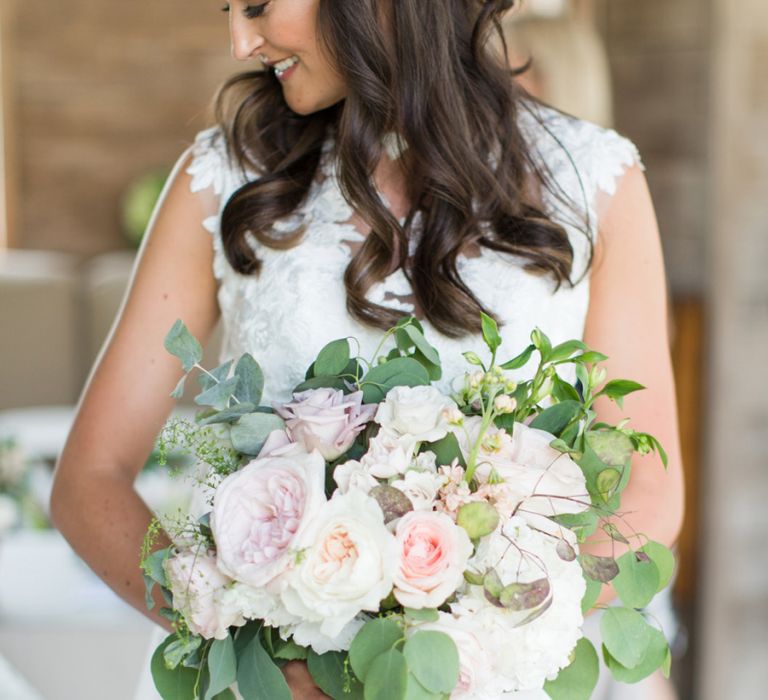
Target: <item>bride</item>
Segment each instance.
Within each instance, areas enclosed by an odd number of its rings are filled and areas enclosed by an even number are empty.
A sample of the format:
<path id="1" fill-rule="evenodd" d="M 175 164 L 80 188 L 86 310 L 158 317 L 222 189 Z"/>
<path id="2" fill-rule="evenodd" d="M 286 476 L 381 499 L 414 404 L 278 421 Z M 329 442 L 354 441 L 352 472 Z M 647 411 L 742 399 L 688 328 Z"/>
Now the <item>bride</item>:
<path id="1" fill-rule="evenodd" d="M 524 348 L 535 325 L 557 342 L 578 337 L 611 357 L 605 366 L 611 376 L 635 378 L 648 388 L 626 399 L 626 411 L 637 428 L 656 434 L 671 456 L 668 474 L 653 455 L 638 460 L 622 502 L 630 527 L 670 546 L 678 536 L 682 515 L 682 482 L 674 388 L 668 349 L 665 278 L 657 225 L 636 149 L 623 137 L 537 104 L 516 85 L 492 36 L 496 21 L 515 0 L 271 0 L 255 3 L 235 0 L 227 6 L 233 53 L 250 71 L 228 81 L 217 98 L 216 126 L 203 132 L 178 161 L 151 222 L 120 316 L 92 373 L 57 470 L 51 505 L 55 523 L 82 557 L 122 597 L 164 628 L 169 623 L 145 606 L 138 551 L 152 514 L 132 486 L 174 401 L 168 396 L 179 378 L 178 362 L 163 350 L 163 337 L 176 319 L 182 318 L 196 337 L 206 340 L 221 317 L 224 329 L 223 357 L 251 352 L 266 371 L 265 400 L 285 399 L 304 368 L 328 340 L 353 335 L 361 341 L 363 356 L 372 352 L 381 333 L 405 313 L 419 316 L 442 359 L 447 379 L 464 369 L 459 349 L 482 351 L 478 311 L 494 314 L 509 352 Z M 314 685 L 303 661 L 283 667 L 295 698 L 326 697 Z M 600 419 L 617 424 L 625 415 L 616 405 L 597 404 Z M 592 542 L 589 551 L 604 553 L 611 544 Z M 607 585 L 599 602 L 608 603 L 614 595 Z"/>

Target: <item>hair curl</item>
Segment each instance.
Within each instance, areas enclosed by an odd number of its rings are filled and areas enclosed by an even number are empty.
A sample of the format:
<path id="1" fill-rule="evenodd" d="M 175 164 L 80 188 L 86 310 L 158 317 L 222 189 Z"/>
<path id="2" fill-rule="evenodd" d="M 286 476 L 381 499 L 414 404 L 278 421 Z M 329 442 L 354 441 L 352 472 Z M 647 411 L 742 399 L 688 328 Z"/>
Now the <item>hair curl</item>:
<path id="1" fill-rule="evenodd" d="M 232 154 L 242 168 L 261 175 L 234 192 L 222 214 L 222 234 L 226 255 L 233 268 L 243 274 L 257 274 L 261 265 L 248 241 L 249 233 L 263 244 L 281 250 L 301 243 L 302 229 L 289 236 L 273 233 L 273 224 L 303 204 L 316 175 L 326 138 L 334 132 L 340 191 L 372 229 L 343 275 L 349 312 L 362 323 L 385 329 L 394 325 L 403 313 L 367 300 L 367 291 L 401 265 L 424 317 L 442 334 L 455 338 L 480 331 L 479 310 L 490 314 L 461 279 L 456 258 L 473 244 L 522 257 L 526 271 L 550 275 L 558 286 L 572 282 L 573 251 L 564 228 L 543 212 L 541 188 L 555 191 L 542 167 L 535 162 L 518 126 L 518 113 L 527 97 L 512 79 L 524 69 L 509 69 L 504 56 L 490 47 L 491 34 L 496 31 L 507 54 L 499 19 L 516 0 L 319 0 L 318 31 L 323 45 L 347 86 L 347 98 L 333 107 L 304 116 L 293 113 L 284 101 L 280 84 L 271 72 L 254 71 L 236 75 L 224 84 L 215 99 L 215 112 Z M 371 179 L 382 152 L 383 135 L 392 131 L 402 134 L 409 146 L 402 159 L 411 211 L 402 227 L 381 201 Z M 407 261 L 407 241 L 416 212 L 421 212 L 420 239 L 412 259 Z M 383 32 L 382 11 L 388 28 Z"/>

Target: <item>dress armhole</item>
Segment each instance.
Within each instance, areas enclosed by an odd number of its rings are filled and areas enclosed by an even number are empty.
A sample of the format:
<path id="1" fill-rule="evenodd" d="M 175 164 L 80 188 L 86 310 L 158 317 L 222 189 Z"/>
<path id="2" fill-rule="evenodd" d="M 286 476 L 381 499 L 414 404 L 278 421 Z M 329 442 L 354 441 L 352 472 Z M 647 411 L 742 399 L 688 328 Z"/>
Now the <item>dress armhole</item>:
<path id="1" fill-rule="evenodd" d="M 612 130 L 606 130 L 604 134 L 604 142 L 602 146 L 604 157 L 599 159 L 600 164 L 593 173 L 593 198 L 592 205 L 595 218 L 595 236 L 599 233 L 600 224 L 623 180 L 627 173 L 636 166 L 645 172 L 645 168 L 638 150 L 633 142 Z"/>

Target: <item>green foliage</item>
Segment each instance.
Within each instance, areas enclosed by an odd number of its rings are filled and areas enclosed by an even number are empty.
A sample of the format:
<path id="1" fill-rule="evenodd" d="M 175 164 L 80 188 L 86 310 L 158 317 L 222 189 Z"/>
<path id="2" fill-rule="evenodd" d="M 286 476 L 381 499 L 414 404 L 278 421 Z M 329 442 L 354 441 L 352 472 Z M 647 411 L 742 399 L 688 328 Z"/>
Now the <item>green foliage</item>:
<path id="1" fill-rule="evenodd" d="M 271 432 L 285 428 L 284 420 L 277 415 L 266 413 L 251 413 L 241 417 L 237 422 L 232 425 L 230 432 L 230 438 L 234 449 L 244 454 L 254 456 L 258 455 Z"/>
<path id="2" fill-rule="evenodd" d="M 235 368 L 234 374 L 239 380 L 235 391 L 234 396 L 238 403 L 246 403 L 256 406 L 260 403 L 264 386 L 265 379 L 262 369 L 253 357 L 250 354 L 246 353 L 239 359 Z"/>
<path id="3" fill-rule="evenodd" d="M 651 641 L 651 628 L 640 613 L 630 608 L 616 607 L 608 607 L 602 614 L 600 626 L 603 642 L 610 655 L 622 665 L 628 668 L 633 668 L 640 664 L 646 653 L 648 645 Z"/>
<path id="4" fill-rule="evenodd" d="M 464 504 L 459 508 L 456 523 L 466 531 L 470 539 L 475 540 L 489 534 L 495 530 L 499 522 L 500 518 L 497 510 L 489 503 L 485 501 L 477 501 Z"/>
<path id="5" fill-rule="evenodd" d="M 323 692 L 336 700 L 363 700 L 364 696 L 362 683 L 349 671 L 346 653 L 340 652 L 330 652 L 320 655 L 310 649 L 307 658 L 308 668 L 316 684 Z"/>
<path id="6" fill-rule="evenodd" d="M 229 688 L 237 679 L 237 662 L 233 640 L 230 635 L 221 640 L 214 640 L 208 653 L 207 661 L 210 679 L 204 700 L 211 700 L 219 693 Z"/>
<path id="7" fill-rule="evenodd" d="M 416 631 L 405 643 L 403 652 L 409 671 L 424 689 L 433 693 L 440 693 L 449 694 L 455 687 L 458 681 L 459 673 L 459 656 L 457 648 L 453 641 L 447 634 L 436 631 Z"/>
<path id="8" fill-rule="evenodd" d="M 602 590 L 602 583 L 589 577 L 585 577 L 586 585 L 586 589 L 581 604 L 582 614 L 585 614 L 591 610 L 597 602 Z"/>
<path id="9" fill-rule="evenodd" d="M 621 408 L 623 405 L 623 398 L 629 394 L 644 389 L 644 386 L 636 382 L 628 380 L 612 380 L 606 384 L 600 392 L 595 396 L 606 396 L 617 403 Z"/>
<path id="10" fill-rule="evenodd" d="M 233 364 L 233 360 L 229 360 L 209 371 L 201 372 L 198 376 L 198 382 L 202 390 L 205 391 L 209 389 L 218 383 L 224 380 L 229 376 L 229 372 Z"/>
<path id="11" fill-rule="evenodd" d="M 493 318 L 486 314 L 481 312 L 481 322 L 483 339 L 493 355 L 495 354 L 502 341 L 498 328 L 497 322 Z"/>
<path id="12" fill-rule="evenodd" d="M 181 320 L 177 320 L 168 333 L 164 341 L 164 346 L 167 351 L 181 360 L 185 372 L 189 372 L 194 366 L 202 360 L 203 353 L 201 345 L 190 333 L 185 325 Z"/>
<path id="13" fill-rule="evenodd" d="M 617 661 L 604 644 L 603 653 L 604 661 L 615 679 L 624 683 L 637 683 L 646 678 L 658 669 L 666 665 L 670 657 L 669 645 L 663 633 L 654 627 L 648 626 L 648 639 L 643 653 L 637 664 L 629 668 Z"/>
<path id="14" fill-rule="evenodd" d="M 364 696 L 365 700 L 404 700 L 407 691 L 408 679 L 408 667 L 404 654 L 396 649 L 389 649 L 376 657 L 371 664 L 366 677 Z"/>
<path id="15" fill-rule="evenodd" d="M 596 686 L 599 675 L 599 663 L 597 653 L 591 642 L 585 638 L 581 638 L 577 643 L 572 655 L 571 663 L 559 672 L 555 680 L 545 682 L 544 689 L 552 700 L 589 700 Z"/>
<path id="16" fill-rule="evenodd" d="M 550 433 L 558 437 L 568 424 L 577 419 L 581 414 L 583 409 L 580 402 L 572 400 L 567 400 L 555 404 L 541 412 L 531 423 L 530 426 Z"/>
<path id="17" fill-rule="evenodd" d="M 163 700 L 192 700 L 198 697 L 197 692 L 199 675 L 198 671 L 180 665 L 169 669 L 165 660 L 165 651 L 168 646 L 176 641 L 176 633 L 168 636 L 153 654 L 150 666 L 153 679 L 156 688 Z"/>
<path id="18" fill-rule="evenodd" d="M 176 639 L 167 645 L 164 652 L 164 659 L 166 668 L 170 670 L 174 669 L 185 660 L 194 654 L 201 646 L 203 640 L 200 636 L 187 634 L 185 635 L 178 635 Z"/>
<path id="19" fill-rule="evenodd" d="M 648 605 L 659 589 L 659 571 L 655 563 L 649 558 L 638 559 L 634 551 L 629 551 L 618 558 L 619 574 L 613 579 L 612 583 L 622 602 L 626 605 L 633 608 L 642 608 Z"/>
<path id="20" fill-rule="evenodd" d="M 445 437 L 440 440 L 425 445 L 424 450 L 433 452 L 436 457 L 436 463 L 440 465 L 450 465 L 456 458 L 461 466 L 466 467 L 465 460 L 456 436 L 453 432 L 448 432 Z"/>
<path id="21" fill-rule="evenodd" d="M 439 619 L 439 614 L 436 609 L 430 608 L 415 609 L 405 607 L 404 612 L 405 618 L 407 622 L 437 622 Z"/>
<path id="22" fill-rule="evenodd" d="M 314 364 L 313 373 L 316 376 L 337 376 L 343 373 L 350 361 L 350 348 L 348 339 L 339 339 L 327 344 L 320 352 Z"/>
<path id="23" fill-rule="evenodd" d="M 402 627 L 393 618 L 376 618 L 367 622 L 358 632 L 353 640 L 349 650 L 349 659 L 352 667 L 357 677 L 364 681 L 367 680 L 368 673 L 375 659 L 388 650 L 392 649 L 404 637 Z"/>
<path id="24" fill-rule="evenodd" d="M 238 657 L 236 678 L 239 691 L 244 700 L 292 700 L 291 692 L 281 671 L 264 649 L 258 634 L 254 634 Z"/>
<path id="25" fill-rule="evenodd" d="M 236 375 L 221 382 L 213 384 L 210 388 L 197 395 L 194 400 L 196 404 L 203 406 L 209 406 L 219 410 L 226 409 L 229 405 L 230 400 L 237 390 L 239 383 L 239 379 Z"/>
<path id="26" fill-rule="evenodd" d="M 675 564 L 675 559 L 671 550 L 662 544 L 654 541 L 649 541 L 637 550 L 646 554 L 655 565 L 659 574 L 658 591 L 663 590 L 669 583 L 674 572 Z"/>
<path id="27" fill-rule="evenodd" d="M 396 386 L 407 386 L 412 387 L 430 384 L 429 373 L 421 363 L 411 357 L 400 357 L 373 368 L 367 372 L 360 384 L 364 394 L 363 403 L 381 403 L 389 391 Z"/>
<path id="28" fill-rule="evenodd" d="M 505 370 L 513 370 L 522 368 L 526 364 L 527 364 L 536 348 L 532 343 L 521 353 L 512 359 L 502 364 L 501 368 Z"/>

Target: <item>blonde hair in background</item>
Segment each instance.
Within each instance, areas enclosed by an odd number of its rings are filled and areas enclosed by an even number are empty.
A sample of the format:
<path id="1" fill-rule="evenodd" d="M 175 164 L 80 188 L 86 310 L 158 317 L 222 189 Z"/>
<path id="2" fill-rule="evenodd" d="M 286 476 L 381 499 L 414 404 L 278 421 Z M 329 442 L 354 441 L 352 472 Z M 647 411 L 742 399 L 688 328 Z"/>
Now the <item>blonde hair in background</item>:
<path id="1" fill-rule="evenodd" d="M 554 107 L 577 117 L 608 127 L 613 125 L 613 112 L 611 80 L 606 50 L 601 38 L 591 23 L 568 14 L 556 16 L 519 15 L 513 12 L 504 19 L 503 27 L 511 65 L 520 65 L 532 58 L 531 68 L 518 79 L 532 94 Z"/>

